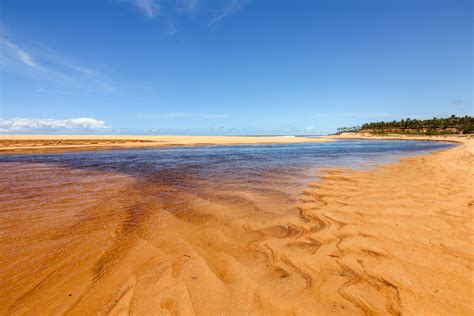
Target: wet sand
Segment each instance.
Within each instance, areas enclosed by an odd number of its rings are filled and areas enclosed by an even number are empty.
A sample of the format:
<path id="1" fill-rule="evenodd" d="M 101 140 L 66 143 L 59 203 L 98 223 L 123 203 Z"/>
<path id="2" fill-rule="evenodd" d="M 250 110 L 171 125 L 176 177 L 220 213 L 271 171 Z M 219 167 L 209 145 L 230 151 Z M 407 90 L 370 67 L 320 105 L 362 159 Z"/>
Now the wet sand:
<path id="1" fill-rule="evenodd" d="M 231 177 L 214 182 L 199 180 L 184 172 L 177 181 L 183 186 L 152 179 L 138 179 L 122 174 L 68 169 L 44 164 L 6 163 L 0 175 L 0 267 L 0 314 L 183 314 L 279 314 L 390 314 L 473 315 L 474 259 L 473 194 L 474 144 L 472 139 L 462 139 L 460 146 L 425 156 L 412 157 L 371 170 L 326 169 L 320 172 L 321 181 L 312 183 L 295 194 L 278 189 L 291 179 L 291 174 L 269 174 L 256 191 L 243 180 L 237 181 Z M 188 191 L 185 184 L 199 182 L 198 191 Z"/>
<path id="2" fill-rule="evenodd" d="M 65 152 L 66 151 L 93 150 L 103 150 L 117 148 L 135 148 L 158 147 L 183 146 L 257 144 L 271 144 L 294 143 L 316 142 L 329 141 L 317 138 L 297 137 L 289 136 L 142 136 L 108 135 L 11 135 L 5 134 L 0 136 L 0 154 Z"/>

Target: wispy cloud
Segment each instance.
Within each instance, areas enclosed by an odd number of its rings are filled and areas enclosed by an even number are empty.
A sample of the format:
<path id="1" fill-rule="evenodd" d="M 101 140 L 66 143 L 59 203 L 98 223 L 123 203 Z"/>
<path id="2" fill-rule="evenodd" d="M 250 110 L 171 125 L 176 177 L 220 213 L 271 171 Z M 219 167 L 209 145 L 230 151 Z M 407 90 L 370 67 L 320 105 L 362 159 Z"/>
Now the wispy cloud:
<path id="1" fill-rule="evenodd" d="M 0 133 L 36 133 L 40 132 L 44 133 L 65 132 L 87 132 L 106 131 L 112 129 L 103 121 L 92 118 L 55 119 L 42 119 L 20 118 L 12 118 L 10 119 L 0 119 Z"/>
<path id="2" fill-rule="evenodd" d="M 0 43 L 3 48 L 2 53 L 3 60 L 15 59 L 23 65 L 29 68 L 37 71 L 42 73 L 57 77 L 65 80 L 66 76 L 58 73 L 46 67 L 41 65 L 36 61 L 33 58 L 30 53 L 26 52 L 26 51 L 10 41 L 4 38 L 0 38 Z"/>
<path id="3" fill-rule="evenodd" d="M 159 22 L 164 24 L 165 31 L 163 35 L 174 35 L 180 28 L 178 22 L 182 16 L 197 16 L 198 13 L 206 19 L 209 26 L 213 25 L 234 14 L 246 7 L 252 0 L 235 0 L 215 1 L 193 0 L 116 0 L 114 1 L 128 3 L 132 5 L 147 17 L 151 19 L 160 16 Z"/>
<path id="4" fill-rule="evenodd" d="M 154 0 L 131 0 L 132 3 L 147 16 L 151 18 L 155 16 L 158 12 L 159 8 L 158 3 Z"/>
<path id="5" fill-rule="evenodd" d="M 83 74 L 84 75 L 90 76 L 94 75 L 94 71 L 93 70 L 80 65 L 71 64 L 67 64 L 68 67 L 77 71 L 78 72 Z"/>
<path id="6" fill-rule="evenodd" d="M 8 39 L 4 36 L 0 36 L 0 52 L 1 62 L 0 66 L 5 69 L 20 73 L 41 81 L 47 80 L 51 84 L 57 86 L 53 88 L 43 88 L 46 90 L 64 90 L 66 86 L 72 89 L 85 91 L 88 90 L 97 90 L 109 92 L 114 89 L 111 83 L 102 75 L 98 71 L 86 66 L 73 62 L 50 50 L 45 48 L 33 51 L 36 55 Z M 57 89 L 59 85 L 63 89 Z"/>
<path id="7" fill-rule="evenodd" d="M 41 69 L 32 59 L 30 55 L 16 46 L 9 42 L 8 41 L 8 46 L 9 46 L 15 50 L 16 50 L 16 52 L 20 61 L 24 63 L 26 65 L 32 67 L 36 69 Z"/>
<path id="8" fill-rule="evenodd" d="M 229 0 L 224 7 L 220 9 L 216 15 L 210 20 L 209 25 L 212 25 L 233 14 L 244 8 L 249 2 L 249 0 Z"/>

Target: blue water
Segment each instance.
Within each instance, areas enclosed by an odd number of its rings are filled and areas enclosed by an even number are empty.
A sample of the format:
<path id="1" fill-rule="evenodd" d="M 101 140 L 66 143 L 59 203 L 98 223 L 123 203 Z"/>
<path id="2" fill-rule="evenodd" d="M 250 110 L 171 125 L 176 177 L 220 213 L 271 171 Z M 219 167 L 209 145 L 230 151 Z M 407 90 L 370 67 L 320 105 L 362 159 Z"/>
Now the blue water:
<path id="1" fill-rule="evenodd" d="M 340 140 L 332 142 L 289 144 L 272 144 L 252 145 L 185 147 L 134 149 L 46 154 L 0 155 L 0 163 L 9 162 L 46 163 L 76 169 L 105 171 L 124 174 L 144 179 L 178 185 L 184 185 L 184 179 L 210 179 L 217 180 L 221 178 L 252 181 L 258 181 L 260 176 L 287 174 L 305 181 L 315 175 L 314 171 L 321 168 L 343 167 L 352 168 L 365 168 L 369 165 L 392 162 L 403 156 L 419 155 L 453 146 L 453 144 L 427 141 L 398 140 L 394 141 L 384 140 Z"/>

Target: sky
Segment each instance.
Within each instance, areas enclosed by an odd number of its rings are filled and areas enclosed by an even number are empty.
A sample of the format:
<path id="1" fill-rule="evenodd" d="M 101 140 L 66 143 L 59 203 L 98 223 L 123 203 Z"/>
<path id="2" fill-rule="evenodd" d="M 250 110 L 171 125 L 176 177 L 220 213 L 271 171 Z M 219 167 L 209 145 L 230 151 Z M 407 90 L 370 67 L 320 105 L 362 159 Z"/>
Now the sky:
<path id="1" fill-rule="evenodd" d="M 406 118 L 425 118 L 472 114 L 473 70 L 473 2 L 469 0 L 306 0 L 221 0 L 0 0 L 0 133 L 77 133 L 207 135 L 292 135 L 333 133 L 337 127 L 358 125 L 365 122 Z"/>

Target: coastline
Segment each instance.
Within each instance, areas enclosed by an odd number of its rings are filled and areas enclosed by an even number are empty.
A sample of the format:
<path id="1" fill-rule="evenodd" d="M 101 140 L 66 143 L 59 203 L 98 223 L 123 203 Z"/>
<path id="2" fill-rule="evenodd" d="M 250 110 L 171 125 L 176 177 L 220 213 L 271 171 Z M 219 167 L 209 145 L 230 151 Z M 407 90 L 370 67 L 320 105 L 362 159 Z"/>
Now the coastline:
<path id="1" fill-rule="evenodd" d="M 263 144 L 282 144 L 316 142 L 328 142 L 340 139 L 369 139 L 392 140 L 421 140 L 438 141 L 459 143 L 472 136 L 423 136 L 389 135 L 385 136 L 354 133 L 345 133 L 341 135 L 333 135 L 316 137 L 290 136 L 141 136 L 119 135 L 54 135 L 0 134 L 0 154 L 39 154 L 86 151 L 140 148 L 174 147 L 183 146 L 242 145 Z"/>
<path id="2" fill-rule="evenodd" d="M 43 153 L 66 152 L 88 150 L 104 150 L 117 149 L 140 148 L 172 147 L 177 146 L 199 146 L 222 145 L 266 144 L 300 143 L 311 142 L 318 142 L 331 141 L 323 138 L 295 137 L 291 136 L 143 136 L 109 135 L 26 135 L 0 134 L 0 154 L 20 154 Z"/>

